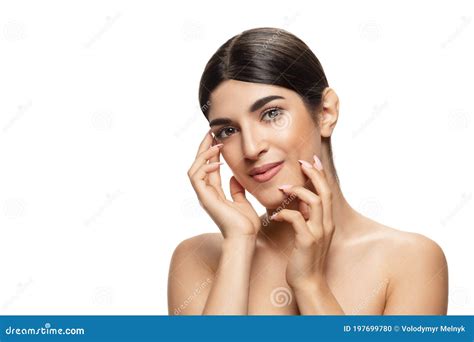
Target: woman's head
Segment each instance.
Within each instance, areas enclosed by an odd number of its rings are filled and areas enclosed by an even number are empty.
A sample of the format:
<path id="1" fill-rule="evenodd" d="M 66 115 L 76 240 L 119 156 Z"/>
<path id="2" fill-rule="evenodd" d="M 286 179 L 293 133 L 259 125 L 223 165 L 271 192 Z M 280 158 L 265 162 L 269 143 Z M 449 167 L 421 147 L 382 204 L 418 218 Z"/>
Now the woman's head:
<path id="1" fill-rule="evenodd" d="M 318 155 L 327 169 L 337 178 L 333 163 L 330 138 L 338 117 L 339 102 L 336 93 L 328 87 L 328 83 L 321 64 L 305 43 L 295 36 L 281 29 L 267 28 L 260 28 L 245 31 L 231 38 L 215 52 L 207 64 L 202 76 L 199 91 L 199 98 L 202 110 L 207 119 L 218 142 L 223 143 L 222 154 L 237 180 L 267 208 L 277 207 L 285 197 L 277 188 L 282 184 L 289 184 L 310 186 L 300 169 L 298 159 L 311 161 L 313 154 Z M 280 171 L 269 180 L 263 181 L 251 176 L 253 168 L 276 162 L 283 162 Z"/>

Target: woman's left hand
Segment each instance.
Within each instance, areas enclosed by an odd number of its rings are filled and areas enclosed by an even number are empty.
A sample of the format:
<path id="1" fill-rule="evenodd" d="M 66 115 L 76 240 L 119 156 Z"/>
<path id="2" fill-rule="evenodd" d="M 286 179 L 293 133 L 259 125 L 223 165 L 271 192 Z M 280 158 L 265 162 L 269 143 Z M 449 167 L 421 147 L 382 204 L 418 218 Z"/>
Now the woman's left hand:
<path id="1" fill-rule="evenodd" d="M 283 209 L 272 215 L 271 219 L 277 221 L 286 221 L 292 224 L 295 231 L 295 244 L 286 269 L 286 280 L 293 289 L 299 289 L 320 282 L 326 281 L 325 274 L 326 259 L 331 242 L 335 227 L 332 215 L 332 194 L 320 161 L 315 155 L 313 165 L 305 161 L 300 161 L 302 170 L 312 183 L 317 192 L 317 194 L 301 186 L 292 186 L 286 185 L 279 187 L 285 194 L 295 196 L 301 201 L 300 209 L 307 206 L 307 212 L 302 213 L 297 210 Z"/>

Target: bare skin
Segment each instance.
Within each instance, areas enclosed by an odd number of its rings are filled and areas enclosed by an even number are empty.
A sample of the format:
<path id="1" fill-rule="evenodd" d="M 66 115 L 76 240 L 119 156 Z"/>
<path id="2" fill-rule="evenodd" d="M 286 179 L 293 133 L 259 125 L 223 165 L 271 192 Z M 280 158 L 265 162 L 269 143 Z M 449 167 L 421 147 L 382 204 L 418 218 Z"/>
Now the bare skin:
<path id="1" fill-rule="evenodd" d="M 211 95 L 210 122 L 218 118 L 230 118 L 233 122 L 211 128 L 217 140 L 207 133 L 188 174 L 202 206 L 215 222 L 221 233 L 199 235 L 181 242 L 176 249 L 171 260 L 168 287 L 169 314 L 182 315 L 222 314 L 249 315 L 261 314 L 280 315 L 306 315 L 351 314 L 374 315 L 421 314 L 442 315 L 447 313 L 448 287 L 448 269 L 445 256 L 438 244 L 421 234 L 406 232 L 382 225 L 356 212 L 347 202 L 330 168 L 330 160 L 326 138 L 331 136 L 339 115 L 339 100 L 334 90 L 327 87 L 323 94 L 323 105 L 318 123 L 314 122 L 298 94 L 285 88 L 230 80 L 222 83 Z M 285 161 L 282 170 L 267 182 L 259 183 L 249 175 L 250 168 L 281 160 Z M 218 164 L 221 153 L 234 175 L 230 181 L 231 200 L 224 198 Z M 247 190 L 268 209 L 265 215 L 258 215 L 245 197 Z M 256 100 L 270 95 L 282 96 L 253 111 L 249 112 L 250 107 Z M 280 107 L 269 117 L 279 116 L 280 122 L 261 121 L 262 115 L 275 106 Z M 267 219 L 275 212 L 279 212 L 272 220 Z M 214 148 L 217 141 L 223 145 Z"/>

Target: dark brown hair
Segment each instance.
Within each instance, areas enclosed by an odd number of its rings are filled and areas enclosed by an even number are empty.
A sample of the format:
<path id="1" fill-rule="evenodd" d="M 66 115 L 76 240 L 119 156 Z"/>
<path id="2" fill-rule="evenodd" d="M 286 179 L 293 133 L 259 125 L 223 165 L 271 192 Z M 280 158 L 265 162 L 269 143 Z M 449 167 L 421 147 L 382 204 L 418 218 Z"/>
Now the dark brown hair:
<path id="1" fill-rule="evenodd" d="M 199 100 L 202 112 L 208 120 L 209 109 L 212 104 L 210 98 L 212 91 L 222 82 L 226 80 L 234 80 L 280 86 L 294 91 L 299 94 L 311 115 L 315 123 L 319 122 L 317 114 L 320 110 L 322 105 L 321 101 L 323 91 L 329 85 L 320 62 L 308 46 L 300 39 L 294 35 L 284 30 L 275 28 L 255 28 L 243 32 L 229 39 L 215 52 L 206 65 L 200 81 L 199 92 Z M 330 138 L 327 138 L 331 166 L 334 175 L 338 181 L 333 162 Z"/>

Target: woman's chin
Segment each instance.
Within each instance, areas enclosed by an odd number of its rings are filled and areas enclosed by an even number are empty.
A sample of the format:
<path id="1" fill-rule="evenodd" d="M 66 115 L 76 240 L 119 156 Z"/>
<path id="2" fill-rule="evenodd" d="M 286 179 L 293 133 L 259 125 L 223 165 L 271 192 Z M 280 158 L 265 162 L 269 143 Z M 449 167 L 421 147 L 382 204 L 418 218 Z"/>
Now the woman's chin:
<path id="1" fill-rule="evenodd" d="M 267 209 L 276 209 L 281 208 L 290 202 L 291 202 L 291 198 L 284 194 L 281 190 L 277 189 L 274 191 L 266 191 L 255 195 L 255 197 L 261 204 L 263 206 Z"/>

